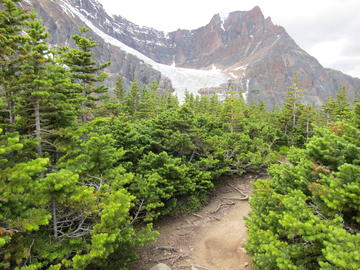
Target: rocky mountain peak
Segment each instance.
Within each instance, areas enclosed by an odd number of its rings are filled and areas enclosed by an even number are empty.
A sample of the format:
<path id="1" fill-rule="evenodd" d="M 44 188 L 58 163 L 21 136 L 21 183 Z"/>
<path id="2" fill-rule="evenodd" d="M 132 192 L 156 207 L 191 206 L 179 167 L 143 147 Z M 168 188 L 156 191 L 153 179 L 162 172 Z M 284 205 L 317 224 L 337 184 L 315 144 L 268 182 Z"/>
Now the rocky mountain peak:
<path id="1" fill-rule="evenodd" d="M 329 96 L 334 95 L 341 85 L 347 86 L 351 97 L 360 89 L 360 80 L 322 67 L 317 60 L 302 50 L 288 34 L 284 28 L 273 23 L 270 17 L 265 18 L 260 8 L 256 6 L 251 10 L 215 14 L 207 25 L 193 30 L 179 30 L 167 33 L 148 27 L 141 27 L 120 16 L 109 16 L 97 0 L 26 0 L 32 4 L 49 29 L 54 44 L 71 44 L 69 36 L 77 32 L 77 28 L 86 26 L 92 31 L 96 40 L 100 45 L 96 52 L 102 62 L 111 60 L 113 64 L 107 71 L 112 75 L 122 74 L 128 81 L 136 79 L 143 83 L 148 83 L 155 79 L 161 82 L 163 87 L 173 87 L 181 99 L 186 89 L 196 94 L 201 87 L 201 93 L 210 94 L 215 93 L 222 97 L 230 87 L 242 93 L 245 101 L 250 102 L 264 101 L 270 107 L 282 101 L 295 73 L 299 78 L 305 94 L 304 99 L 307 103 L 319 104 Z"/>

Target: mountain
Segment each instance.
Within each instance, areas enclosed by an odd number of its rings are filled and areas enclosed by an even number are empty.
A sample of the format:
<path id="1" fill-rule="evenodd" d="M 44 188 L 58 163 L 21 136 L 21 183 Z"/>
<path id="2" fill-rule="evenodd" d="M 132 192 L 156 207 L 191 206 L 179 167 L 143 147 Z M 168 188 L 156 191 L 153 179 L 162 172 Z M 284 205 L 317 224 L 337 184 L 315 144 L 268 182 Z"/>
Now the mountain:
<path id="1" fill-rule="evenodd" d="M 270 17 L 265 18 L 258 6 L 249 11 L 237 11 L 226 14 L 216 14 L 206 26 L 193 30 L 179 30 L 167 33 L 146 27 L 141 27 L 120 16 L 110 16 L 97 0 L 25 0 L 26 4 L 32 6 L 43 20 L 52 36 L 50 42 L 54 44 L 71 45 L 70 35 L 78 32 L 78 28 L 85 26 L 92 30 L 95 39 L 100 45 L 96 50 L 97 60 L 102 62 L 109 61 L 113 63 L 107 71 L 112 77 L 121 74 L 128 82 L 135 79 L 142 83 L 148 83 L 154 80 L 159 81 L 162 88 L 173 88 L 180 99 L 184 97 L 185 89 L 193 93 L 210 94 L 216 93 L 222 98 L 229 89 L 241 92 L 246 102 L 255 102 L 264 101 L 269 107 L 281 103 L 285 95 L 295 73 L 304 92 L 304 102 L 319 105 L 329 96 L 334 96 L 341 85 L 347 86 L 352 99 L 360 89 L 360 80 L 334 70 L 324 68 L 317 60 L 300 48 L 281 26 L 274 25 Z M 114 78 L 108 83 L 113 84 Z"/>

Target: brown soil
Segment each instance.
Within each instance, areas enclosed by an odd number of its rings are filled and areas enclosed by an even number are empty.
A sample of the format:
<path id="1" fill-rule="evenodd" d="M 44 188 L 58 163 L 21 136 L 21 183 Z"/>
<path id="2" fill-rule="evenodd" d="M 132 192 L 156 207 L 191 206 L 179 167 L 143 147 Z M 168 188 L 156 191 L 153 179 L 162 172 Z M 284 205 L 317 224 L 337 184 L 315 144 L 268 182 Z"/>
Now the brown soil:
<path id="1" fill-rule="evenodd" d="M 247 240 L 247 234 L 244 219 L 248 214 L 250 210 L 248 201 L 230 200 L 225 198 L 241 198 L 243 197 L 234 187 L 238 188 L 246 194 L 250 193 L 250 182 L 258 177 L 250 174 L 240 178 L 227 180 L 216 189 L 208 205 L 195 214 L 178 217 L 167 217 L 155 224 L 155 229 L 160 232 L 160 236 L 156 242 L 148 245 L 140 250 L 140 259 L 138 263 L 132 266 L 131 270 L 148 270 L 153 266 L 161 262 L 167 264 L 174 270 L 180 269 L 203 270 L 252 270 L 251 261 L 244 248 Z"/>

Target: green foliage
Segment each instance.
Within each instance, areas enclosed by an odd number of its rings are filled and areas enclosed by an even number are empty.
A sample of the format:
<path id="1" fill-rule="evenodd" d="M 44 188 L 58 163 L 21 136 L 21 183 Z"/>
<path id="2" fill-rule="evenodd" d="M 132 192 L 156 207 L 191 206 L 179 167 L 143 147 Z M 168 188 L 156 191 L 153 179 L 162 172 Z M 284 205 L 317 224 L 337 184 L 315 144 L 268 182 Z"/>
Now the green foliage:
<path id="1" fill-rule="evenodd" d="M 30 232 L 39 230 L 40 227 L 48 224 L 51 216 L 46 210 L 45 204 L 39 199 L 39 195 L 36 187 L 42 185 L 42 180 L 38 175 L 45 170 L 49 160 L 41 158 L 21 162 L 22 157 L 21 153 L 23 146 L 17 134 L 10 134 L 0 135 L 0 218 L 0 267 L 5 268 L 10 267 L 12 261 L 21 261 L 28 257 L 27 248 L 23 243 L 29 241 L 22 236 L 26 235 Z"/>
<path id="2" fill-rule="evenodd" d="M 192 195 L 179 199 L 178 206 L 173 213 L 176 215 L 190 214 L 200 210 L 200 209 L 208 203 L 209 199 L 209 194 L 203 192 L 201 193 Z"/>
<path id="3" fill-rule="evenodd" d="M 305 150 L 293 149 L 289 155 L 290 164 L 274 165 L 269 171 L 272 177 L 272 181 L 258 181 L 255 186 L 255 191 L 250 203 L 253 210 L 247 223 L 249 231 L 248 251 L 252 254 L 257 269 L 359 269 L 360 265 L 359 249 L 360 243 L 359 233 L 360 223 L 359 217 L 360 211 L 360 169 L 359 165 L 360 149 L 360 130 L 345 122 L 339 122 L 331 126 L 316 129 L 316 134 L 307 144 Z"/>
<path id="4" fill-rule="evenodd" d="M 2 96 L 2 103 L 0 117 L 0 123 L 3 128 L 11 129 L 16 123 L 16 115 L 15 111 L 18 100 L 18 95 L 19 89 L 18 85 L 20 68 L 23 61 L 24 52 L 20 49 L 28 39 L 28 36 L 22 34 L 27 22 L 34 15 L 21 8 L 17 4 L 19 0 L 1 0 L 0 4 L 2 8 L 0 11 L 0 76 Z"/>
<path id="5" fill-rule="evenodd" d="M 302 89 L 299 83 L 299 79 L 295 77 L 293 80 L 293 86 L 288 89 L 287 97 L 285 98 L 285 102 L 283 106 L 279 112 L 276 112 L 277 116 L 275 120 L 277 124 L 281 131 L 281 133 L 278 139 L 278 145 L 296 146 L 301 147 L 314 135 L 313 126 L 322 124 L 323 120 L 318 110 L 315 108 L 309 105 L 302 104 L 302 95 L 303 97 Z"/>
<path id="6" fill-rule="evenodd" d="M 45 28 L 35 15 L 19 7 L 16 0 L 0 0 L 0 127 L 0 219 L 0 269 L 126 269 L 136 258 L 135 249 L 155 239 L 157 233 L 152 230 L 152 222 L 162 216 L 194 212 L 206 203 L 215 183 L 221 182 L 222 176 L 264 171 L 286 153 L 289 164 L 285 163 L 269 168 L 274 181 L 259 181 L 252 202 L 253 211 L 249 224 L 249 249 L 259 269 L 355 269 L 358 265 L 359 195 L 359 104 L 355 104 L 354 109 L 347 103 L 345 88 L 339 92 L 337 99 L 326 104 L 322 115 L 316 109 L 300 103 L 300 87 L 295 79 L 282 111 L 268 112 L 263 104 L 247 105 L 238 93 L 233 92 L 221 103 L 216 96 L 200 97 L 187 93 L 184 104 L 180 104 L 170 91 L 163 90 L 156 81 L 147 86 L 133 81 L 129 89 L 125 87 L 123 79 L 119 78 L 111 95 L 103 83 L 107 75 L 101 72 L 111 63 L 98 64 L 94 59 L 93 50 L 97 45 L 86 29 L 80 29 L 80 34 L 72 36 L 75 48 L 49 48 Z M 292 148 L 306 144 L 307 150 Z M 314 124 L 322 124 L 321 128 L 314 130 Z"/>
<path id="7" fill-rule="evenodd" d="M 333 97 L 329 97 L 327 101 L 322 106 L 322 110 L 328 124 L 332 122 L 343 120 L 348 120 L 350 117 L 351 111 L 348 99 L 347 98 L 347 88 L 343 86 L 339 90 L 336 96 L 336 97 L 335 101 Z"/>
<path id="8" fill-rule="evenodd" d="M 96 103 L 99 99 L 99 95 L 106 92 L 107 88 L 101 83 L 106 79 L 107 75 L 106 73 L 97 74 L 112 63 L 97 64 L 93 59 L 92 49 L 99 45 L 90 36 L 86 36 L 89 30 L 85 28 L 80 28 L 80 34 L 72 35 L 71 37 L 74 41 L 77 48 L 70 49 L 66 48 L 62 48 L 63 51 L 62 56 L 62 62 L 69 67 L 71 75 L 72 82 L 80 84 L 79 92 L 82 96 L 83 100 L 81 102 L 81 113 L 80 117 L 82 122 L 86 122 L 93 118 L 91 109 L 95 108 Z"/>

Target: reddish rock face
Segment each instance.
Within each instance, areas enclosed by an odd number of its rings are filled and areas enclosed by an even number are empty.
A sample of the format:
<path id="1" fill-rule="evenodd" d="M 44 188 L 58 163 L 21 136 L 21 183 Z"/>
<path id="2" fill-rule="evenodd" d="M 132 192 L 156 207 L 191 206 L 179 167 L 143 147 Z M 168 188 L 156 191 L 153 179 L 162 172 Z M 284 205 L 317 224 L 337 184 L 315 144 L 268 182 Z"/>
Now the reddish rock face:
<path id="1" fill-rule="evenodd" d="M 334 96 L 341 85 L 348 86 L 350 98 L 360 91 L 360 80 L 332 70 L 323 68 L 317 60 L 301 49 L 287 33 L 284 28 L 273 24 L 270 17 L 264 18 L 260 8 L 256 7 L 249 11 L 236 11 L 226 15 L 216 14 L 206 26 L 193 30 L 179 30 L 169 33 L 165 33 L 151 28 L 138 26 L 119 16 L 112 17 L 107 14 L 99 2 L 95 0 L 30 0 L 38 13 L 48 27 L 52 37 L 51 41 L 56 44 L 69 44 L 69 36 L 84 24 L 67 13 L 61 5 L 65 1 L 76 8 L 100 30 L 159 63 L 197 69 L 221 69 L 231 79 L 230 83 L 208 89 L 203 89 L 201 93 L 225 92 L 230 84 L 232 89 L 241 92 L 248 102 L 264 101 L 270 108 L 276 103 L 280 105 L 283 99 L 295 73 L 300 80 L 300 84 L 304 90 L 304 102 L 319 105 L 329 96 Z M 134 56 L 126 53 L 108 44 L 101 38 L 95 35 L 100 46 L 96 52 L 101 61 L 112 61 L 113 65 L 107 71 L 114 76 L 120 74 L 129 80 L 137 79 L 141 82 L 147 83 L 155 79 L 161 81 L 165 87 L 171 87 L 170 82 L 162 74 Z"/>

